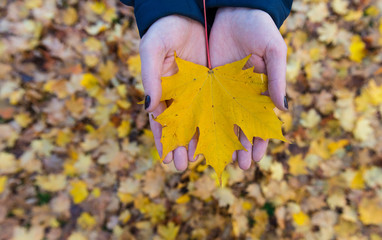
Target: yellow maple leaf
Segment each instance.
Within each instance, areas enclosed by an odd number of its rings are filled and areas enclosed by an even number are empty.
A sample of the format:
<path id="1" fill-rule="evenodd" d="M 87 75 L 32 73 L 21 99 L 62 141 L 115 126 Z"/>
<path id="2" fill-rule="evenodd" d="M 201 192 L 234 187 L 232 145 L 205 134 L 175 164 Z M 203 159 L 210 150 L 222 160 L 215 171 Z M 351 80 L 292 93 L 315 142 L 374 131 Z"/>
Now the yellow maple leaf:
<path id="1" fill-rule="evenodd" d="M 91 193 L 91 195 L 95 198 L 96 198 L 100 197 L 101 193 L 101 189 L 97 187 L 93 189 Z"/>
<path id="2" fill-rule="evenodd" d="M 175 240 L 178 234 L 178 233 L 180 227 L 176 225 L 172 222 L 170 222 L 166 225 L 168 226 L 162 225 L 158 226 L 158 232 L 162 239 L 167 240 Z"/>
<path id="3" fill-rule="evenodd" d="M 81 214 L 81 215 L 77 220 L 78 225 L 83 229 L 85 229 L 89 230 L 93 228 L 96 224 L 96 221 L 94 217 L 88 213 L 86 212 L 85 212 Z"/>
<path id="4" fill-rule="evenodd" d="M 17 160 L 16 159 L 14 155 L 6 152 L 0 152 L 0 174 L 16 173 L 20 168 L 19 167 L 19 161 Z"/>
<path id="5" fill-rule="evenodd" d="M 294 222 L 299 226 L 305 226 L 309 224 L 310 220 L 308 215 L 301 211 L 297 213 L 294 213 L 292 217 L 293 217 Z"/>
<path id="6" fill-rule="evenodd" d="M 372 6 L 368 7 L 365 11 L 365 13 L 366 15 L 375 17 L 378 16 L 379 12 L 379 9 L 375 6 Z"/>
<path id="7" fill-rule="evenodd" d="M 214 168 L 220 178 L 225 166 L 232 161 L 232 153 L 236 150 L 245 149 L 239 141 L 234 131 L 235 124 L 240 127 L 251 142 L 253 137 L 260 137 L 264 139 L 274 138 L 286 141 L 281 130 L 282 122 L 278 119 L 273 110 L 275 106 L 269 97 L 261 94 L 267 90 L 267 77 L 263 74 L 254 73 L 253 68 L 242 70 L 250 56 L 236 62 L 217 67 L 211 70 L 204 66 L 180 59 L 175 54 L 175 59 L 179 69 L 175 75 L 162 78 L 162 101 L 172 99 L 174 103 L 155 119 L 163 126 L 162 135 L 163 153 L 162 157 L 179 146 L 187 146 L 190 140 L 198 129 L 200 134 L 194 157 L 200 154 L 204 155 L 208 164 Z"/>
<path id="8" fill-rule="evenodd" d="M 119 219 L 121 222 L 126 223 L 130 220 L 131 216 L 131 214 L 129 210 L 127 209 L 125 210 L 120 214 Z"/>
<path id="9" fill-rule="evenodd" d="M 94 37 L 91 37 L 87 39 L 86 40 L 84 44 L 86 48 L 90 51 L 98 52 L 99 51 L 102 49 L 102 42 L 98 40 L 98 39 Z"/>
<path id="10" fill-rule="evenodd" d="M 134 55 L 136 56 L 131 56 L 127 61 L 129 72 L 130 70 L 131 75 L 137 78 L 138 76 L 140 79 L 141 71 L 141 62 L 140 55 Z"/>
<path id="11" fill-rule="evenodd" d="M 41 175 L 36 177 L 36 185 L 45 190 L 48 191 L 56 192 L 61 190 L 65 188 L 66 184 L 66 176 L 63 174 L 51 174 L 47 175 Z"/>
<path id="12" fill-rule="evenodd" d="M 328 149 L 330 153 L 330 154 L 334 154 L 337 150 L 342 149 L 347 145 L 349 144 L 349 140 L 345 139 L 341 139 L 341 140 L 328 144 Z"/>
<path id="13" fill-rule="evenodd" d="M 176 199 L 176 203 L 178 204 L 182 204 L 186 203 L 190 201 L 190 196 L 187 194 L 185 194 L 181 196 Z"/>
<path id="14" fill-rule="evenodd" d="M 100 90 L 100 88 L 98 84 L 98 80 L 94 75 L 90 73 L 86 73 L 85 75 L 84 73 L 82 80 L 81 79 L 81 84 L 88 92 L 90 96 L 95 96 Z"/>
<path id="15" fill-rule="evenodd" d="M 43 85 L 44 90 L 51 93 L 55 93 L 58 97 L 59 98 L 64 98 L 68 96 L 67 85 L 67 81 L 62 79 L 63 80 L 50 80 Z"/>
<path id="16" fill-rule="evenodd" d="M 105 83 L 108 83 L 115 75 L 118 71 L 118 67 L 115 65 L 113 61 L 109 60 L 105 63 L 101 64 L 100 68 L 99 69 L 99 73 L 102 80 L 104 80 Z"/>
<path id="17" fill-rule="evenodd" d="M 367 225 L 372 224 L 378 224 L 376 225 L 382 224 L 382 205 L 380 201 L 376 198 L 370 199 L 365 197 L 360 201 L 358 212 L 359 210 L 360 219 L 363 223 Z"/>
<path id="18" fill-rule="evenodd" d="M 0 194 L 3 192 L 6 187 L 7 183 L 7 176 L 0 176 Z"/>
<path id="19" fill-rule="evenodd" d="M 32 9 L 38 8 L 42 6 L 43 2 L 42 0 L 32 0 L 27 2 L 26 1 L 25 5 L 27 8 Z"/>
<path id="20" fill-rule="evenodd" d="M 77 22 L 78 18 L 78 15 L 76 9 L 72 7 L 70 7 L 64 11 L 63 12 L 62 19 L 63 23 L 69 26 L 70 26 Z"/>
<path id="21" fill-rule="evenodd" d="M 382 85 L 378 86 L 377 85 L 374 79 L 372 79 L 368 84 L 366 88 L 363 89 L 362 94 L 367 96 L 369 103 L 370 103 L 375 106 L 376 106 L 382 103 Z"/>
<path id="22" fill-rule="evenodd" d="M 288 164 L 290 167 L 289 172 L 293 175 L 295 176 L 300 175 L 307 174 L 308 172 L 306 168 L 307 166 L 306 162 L 302 159 L 302 155 L 301 154 L 297 154 L 299 155 L 293 156 L 289 159 Z"/>
<path id="23" fill-rule="evenodd" d="M 72 196 L 73 200 L 74 203 L 76 204 L 80 203 L 86 199 L 89 193 L 88 194 L 87 186 L 85 182 L 81 180 L 77 180 L 79 181 L 75 181 L 71 182 L 71 186 L 70 195 Z"/>
<path id="24" fill-rule="evenodd" d="M 353 61 L 357 62 L 361 62 L 362 60 L 365 56 L 366 55 L 365 44 L 362 40 L 360 36 L 356 35 L 352 37 L 351 44 L 349 48 L 350 54 L 350 59 Z"/>
<path id="25" fill-rule="evenodd" d="M 97 14 L 101 14 L 105 11 L 106 7 L 106 5 L 102 2 L 95 1 L 95 2 L 90 3 L 90 8 L 93 12 Z"/>
<path id="26" fill-rule="evenodd" d="M 26 127 L 33 121 L 29 114 L 27 113 L 21 113 L 15 116 L 15 120 L 20 126 L 24 128 L 25 127 Z"/>
<path id="27" fill-rule="evenodd" d="M 363 177 L 365 170 L 363 169 L 359 169 L 355 174 L 351 182 L 350 183 L 350 188 L 353 189 L 363 189 L 364 187 L 364 182 L 365 182 Z"/>
<path id="28" fill-rule="evenodd" d="M 117 195 L 121 202 L 124 203 L 129 203 L 133 201 L 134 199 L 134 197 L 130 194 L 128 193 L 118 192 Z"/>
<path id="29" fill-rule="evenodd" d="M 72 132 L 68 131 L 59 130 L 57 133 L 55 142 L 56 142 L 57 145 L 61 147 L 66 146 L 71 141 L 73 136 Z"/>

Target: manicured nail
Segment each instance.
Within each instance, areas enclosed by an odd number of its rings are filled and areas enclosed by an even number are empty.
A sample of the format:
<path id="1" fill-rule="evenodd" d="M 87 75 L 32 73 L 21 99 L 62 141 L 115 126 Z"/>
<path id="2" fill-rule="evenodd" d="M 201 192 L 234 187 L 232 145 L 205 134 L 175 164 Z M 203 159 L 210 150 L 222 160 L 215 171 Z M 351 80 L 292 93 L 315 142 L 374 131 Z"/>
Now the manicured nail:
<path id="1" fill-rule="evenodd" d="M 145 100 L 145 109 L 147 109 L 150 105 L 151 99 L 149 95 L 146 95 Z"/>
<path id="2" fill-rule="evenodd" d="M 284 106 L 287 110 L 288 108 L 288 101 L 286 95 L 284 98 Z"/>

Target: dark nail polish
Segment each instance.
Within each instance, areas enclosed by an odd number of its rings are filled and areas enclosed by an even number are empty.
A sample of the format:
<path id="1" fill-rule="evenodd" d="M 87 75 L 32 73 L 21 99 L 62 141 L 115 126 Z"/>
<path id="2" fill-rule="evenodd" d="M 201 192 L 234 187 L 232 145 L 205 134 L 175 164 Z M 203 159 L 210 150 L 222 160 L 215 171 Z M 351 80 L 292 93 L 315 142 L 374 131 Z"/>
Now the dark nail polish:
<path id="1" fill-rule="evenodd" d="M 284 106 L 287 110 L 288 108 L 288 101 L 286 95 L 284 98 Z"/>
<path id="2" fill-rule="evenodd" d="M 147 109 L 150 105 L 151 99 L 149 95 L 146 95 L 145 100 L 145 109 Z"/>

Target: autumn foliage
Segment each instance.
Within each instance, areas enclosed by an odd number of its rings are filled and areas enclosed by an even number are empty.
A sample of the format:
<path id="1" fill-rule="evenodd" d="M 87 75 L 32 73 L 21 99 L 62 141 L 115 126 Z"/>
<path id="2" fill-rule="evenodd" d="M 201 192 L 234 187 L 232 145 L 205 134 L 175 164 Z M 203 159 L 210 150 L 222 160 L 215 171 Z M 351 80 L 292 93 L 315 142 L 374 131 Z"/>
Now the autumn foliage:
<path id="1" fill-rule="evenodd" d="M 96 239 L 359 239 L 381 240 L 382 232 L 382 50 L 382 10 L 380 2 L 371 0 L 353 1 L 340 0 L 326 1 L 294 0 L 292 12 L 280 30 L 288 46 L 287 84 L 290 112 L 276 112 L 283 123 L 283 132 L 290 143 L 271 139 L 266 157 L 246 171 L 239 169 L 236 163 L 229 163 L 222 173 L 222 188 L 215 172 L 202 158 L 191 164 L 185 172 L 177 172 L 172 164 L 162 164 L 155 149 L 146 113 L 138 103 L 143 97 L 138 49 L 139 39 L 132 10 L 113 0 L 98 1 L 8 0 L 0 1 L 0 239 L 28 240 L 33 239 L 66 239 L 73 240 Z"/>

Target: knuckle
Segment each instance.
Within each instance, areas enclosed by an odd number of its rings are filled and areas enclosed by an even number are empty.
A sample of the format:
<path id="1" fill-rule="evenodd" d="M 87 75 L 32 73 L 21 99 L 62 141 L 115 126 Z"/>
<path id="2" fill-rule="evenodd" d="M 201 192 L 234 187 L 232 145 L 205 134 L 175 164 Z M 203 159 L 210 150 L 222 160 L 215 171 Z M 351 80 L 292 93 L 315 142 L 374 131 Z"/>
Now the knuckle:
<path id="1" fill-rule="evenodd" d="M 280 56 L 285 56 L 287 52 L 287 46 L 285 42 L 282 38 L 275 40 L 270 43 L 268 47 L 268 51 L 273 55 Z"/>

